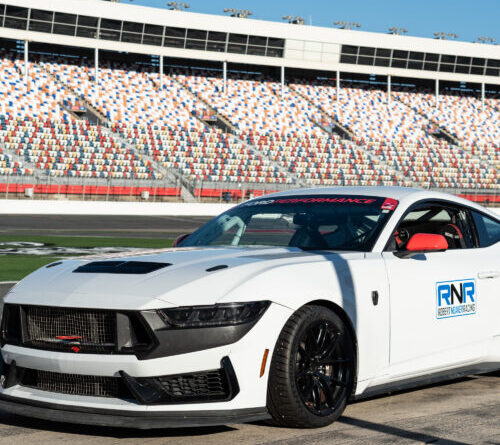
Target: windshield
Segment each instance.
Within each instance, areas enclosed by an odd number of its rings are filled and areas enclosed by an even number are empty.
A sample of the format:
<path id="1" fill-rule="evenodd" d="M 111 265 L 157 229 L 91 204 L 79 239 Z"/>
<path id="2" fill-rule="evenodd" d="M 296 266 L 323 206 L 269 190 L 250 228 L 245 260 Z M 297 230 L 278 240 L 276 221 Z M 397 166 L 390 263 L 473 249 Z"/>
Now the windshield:
<path id="1" fill-rule="evenodd" d="M 244 203 L 213 219 L 181 242 L 178 247 L 197 246 L 267 246 L 294 247 L 310 250 L 337 250 L 370 251 L 390 215 L 397 205 L 397 201 L 385 198 L 362 196 L 332 195 L 320 195 L 318 196 L 289 196 L 254 200 Z"/>

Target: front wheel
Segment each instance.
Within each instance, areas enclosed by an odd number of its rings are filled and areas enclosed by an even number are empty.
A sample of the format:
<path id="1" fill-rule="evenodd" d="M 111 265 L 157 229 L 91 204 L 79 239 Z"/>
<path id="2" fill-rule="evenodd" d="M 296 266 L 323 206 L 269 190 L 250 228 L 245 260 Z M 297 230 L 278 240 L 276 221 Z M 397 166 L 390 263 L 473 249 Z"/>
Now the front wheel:
<path id="1" fill-rule="evenodd" d="M 312 305 L 302 307 L 292 315 L 285 325 L 278 339 L 271 363 L 268 391 L 268 409 L 275 423 L 283 426 L 309 428 L 326 426 L 334 421 L 341 415 L 352 392 L 354 381 L 354 360 L 355 356 L 353 340 L 349 330 L 340 317 L 325 307 Z"/>

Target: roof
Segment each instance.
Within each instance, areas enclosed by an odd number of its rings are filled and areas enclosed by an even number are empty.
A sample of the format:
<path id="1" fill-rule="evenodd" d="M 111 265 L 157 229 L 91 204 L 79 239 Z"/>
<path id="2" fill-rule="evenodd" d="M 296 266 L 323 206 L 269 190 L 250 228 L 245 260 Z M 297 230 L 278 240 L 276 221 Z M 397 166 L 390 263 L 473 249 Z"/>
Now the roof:
<path id="1" fill-rule="evenodd" d="M 281 195 L 285 196 L 292 195 L 326 194 L 347 195 L 362 195 L 382 197 L 388 197 L 399 200 L 411 194 L 424 191 L 420 189 L 405 187 L 397 187 L 361 186 L 355 186 L 351 187 L 347 186 L 341 186 L 339 187 L 327 187 L 307 188 L 291 190 L 274 194 L 271 196 Z"/>
<path id="2" fill-rule="evenodd" d="M 338 187 L 304 188 L 275 193 L 270 195 L 264 195 L 267 197 L 303 195 L 355 195 L 392 198 L 401 201 L 419 201 L 425 199 L 437 199 L 450 201 L 476 209 L 488 214 L 498 219 L 498 214 L 480 205 L 452 194 L 427 190 L 419 188 L 403 187 L 377 186 L 353 186 L 349 187 L 343 186 Z"/>

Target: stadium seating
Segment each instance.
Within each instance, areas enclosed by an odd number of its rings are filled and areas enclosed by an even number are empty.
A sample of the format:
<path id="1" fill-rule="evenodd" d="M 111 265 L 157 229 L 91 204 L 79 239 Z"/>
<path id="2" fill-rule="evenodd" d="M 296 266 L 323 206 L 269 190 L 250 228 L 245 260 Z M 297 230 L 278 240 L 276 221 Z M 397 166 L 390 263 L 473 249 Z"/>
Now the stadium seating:
<path id="1" fill-rule="evenodd" d="M 137 155 L 129 149 L 117 143 L 114 138 L 103 134 L 100 127 L 92 126 L 87 122 L 82 121 L 61 122 L 35 119 L 37 118 L 10 119 L 0 116 L 0 143 L 7 149 L 16 153 L 38 169 L 44 171 L 50 176 L 89 177 L 99 178 L 142 179 L 155 179 L 162 176 L 154 172 L 149 162 L 145 162 Z"/>
<path id="2" fill-rule="evenodd" d="M 235 142 L 219 130 L 191 131 L 154 126 L 145 127 L 137 126 L 130 127 L 124 126 L 115 126 L 114 130 L 120 132 L 140 150 L 151 156 L 164 167 L 178 170 L 190 180 L 215 182 L 252 183 L 291 183 L 292 179 L 287 177 L 267 160 L 263 159 L 260 155 L 252 153 L 240 143 Z"/>
<path id="3" fill-rule="evenodd" d="M 161 89 L 159 73 L 142 65 L 103 61 L 96 80 L 94 68 L 84 59 L 43 55 L 28 64 L 29 76 L 24 78 L 24 62 L 13 53 L 0 52 L 0 175 L 32 175 L 36 172 L 55 177 L 107 178 L 148 180 L 161 178 L 160 170 L 175 170 L 198 187 L 200 183 L 267 184 L 293 184 L 295 178 L 308 185 L 413 185 L 437 188 L 499 190 L 500 142 L 500 99 L 488 96 L 483 110 L 480 99 L 464 92 L 442 94 L 436 108 L 432 91 L 394 87 L 390 102 L 384 85 L 343 82 L 337 98 L 336 82 L 326 79 L 295 79 L 281 89 L 280 83 L 262 74 L 229 72 L 225 92 L 221 71 L 176 69 L 169 75 L 164 75 Z M 201 118 L 208 110 L 206 103 L 232 123 L 243 143 L 219 129 L 211 128 Z M 89 104 L 108 120 L 108 128 L 77 119 L 68 108 L 77 103 Z M 325 131 L 325 123 L 336 122 L 352 135 L 350 141 Z M 460 145 L 455 145 L 437 134 L 436 127 L 454 136 Z M 321 110 L 332 118 L 328 122 Z"/>
<path id="4" fill-rule="evenodd" d="M 45 119 L 64 120 L 70 118 L 61 105 L 64 99 L 69 98 L 64 89 L 51 80 L 47 73 L 43 72 L 37 64 L 29 63 L 29 75 L 26 82 L 24 75 L 24 62 L 20 60 L 12 53 L 0 52 L 0 115 L 9 116 L 15 118 L 23 118 L 27 116 L 34 116 Z"/>
<path id="5" fill-rule="evenodd" d="M 40 62 L 46 69 L 52 73 L 62 82 L 68 85 L 78 94 L 85 99 L 111 121 L 123 124 L 152 124 L 168 126 L 175 128 L 203 129 L 204 125 L 193 114 L 202 114 L 206 107 L 196 100 L 184 89 L 174 82 L 171 77 L 164 76 L 163 88 L 159 89 L 160 83 L 159 74 L 147 71 L 137 65 L 128 66 L 116 63 L 107 63 L 99 68 L 99 82 L 95 83 L 95 70 L 81 61 L 76 60 L 45 58 Z"/>
<path id="6" fill-rule="evenodd" d="M 294 136 L 281 136 L 275 133 L 265 135 L 249 133 L 247 137 L 248 142 L 259 147 L 260 151 L 277 163 L 284 166 L 292 173 L 303 179 L 307 184 L 314 185 L 397 185 L 397 180 L 393 173 L 369 158 L 360 148 L 349 142 L 325 135 L 317 136 L 308 135 Z"/>
<path id="7" fill-rule="evenodd" d="M 332 82 L 324 81 L 307 82 L 295 80 L 290 86 L 307 97 L 351 132 L 358 143 L 384 162 L 388 167 L 403 172 L 406 177 L 416 185 L 425 187 L 454 188 L 499 188 L 498 179 L 499 154 L 494 145 L 487 143 L 480 147 L 475 145 L 469 153 L 441 139 L 436 139 L 432 135 L 433 122 L 424 116 L 401 98 L 401 93 L 394 93 L 394 97 L 389 102 L 387 92 L 376 86 L 348 84 L 340 90 L 338 102 L 336 88 Z M 497 122 L 497 132 L 500 130 Z M 449 104 L 450 110 L 454 106 Z"/>
<path id="8" fill-rule="evenodd" d="M 470 147 L 493 147 L 500 150 L 500 113 L 498 107 L 498 102 L 491 99 L 486 102 L 483 110 L 480 98 L 458 92 L 439 94 L 437 108 L 434 93 L 424 90 L 417 91 L 411 90 L 394 91 L 395 96 L 415 110 L 423 114 L 447 130 Z"/>
<path id="9" fill-rule="evenodd" d="M 320 113 L 306 101 L 294 94 L 286 86 L 282 97 L 280 83 L 265 77 L 246 74 L 237 75 L 233 73 L 227 78 L 227 92 L 223 92 L 223 81 L 221 73 L 212 71 L 194 71 L 188 74 L 176 72 L 175 77 L 191 91 L 200 96 L 224 116 L 234 123 L 242 132 L 292 134 L 314 134 L 319 135 L 321 131 L 314 122 L 321 119 Z"/>
<path id="10" fill-rule="evenodd" d="M 31 169 L 23 168 L 23 164 L 20 162 L 13 161 L 13 155 L 3 153 L 2 149 L 0 147 L 0 175 L 10 176 L 17 175 L 22 175 L 33 176 L 33 170 Z"/>

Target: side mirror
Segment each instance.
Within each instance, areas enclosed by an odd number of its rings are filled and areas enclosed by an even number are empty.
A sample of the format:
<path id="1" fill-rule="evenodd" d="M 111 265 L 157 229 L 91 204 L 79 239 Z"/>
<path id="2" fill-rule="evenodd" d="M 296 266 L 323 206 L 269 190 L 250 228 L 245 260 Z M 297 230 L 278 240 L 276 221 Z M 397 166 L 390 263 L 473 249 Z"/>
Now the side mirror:
<path id="1" fill-rule="evenodd" d="M 172 247 L 176 247 L 186 238 L 191 234 L 180 234 L 174 241 Z"/>
<path id="2" fill-rule="evenodd" d="M 400 258 L 410 258 L 418 253 L 444 251 L 448 249 L 448 243 L 445 237 L 438 234 L 416 233 L 409 240 L 406 247 L 406 251 L 394 252 L 394 255 Z"/>
<path id="3" fill-rule="evenodd" d="M 443 235 L 435 234 L 419 233 L 415 233 L 410 239 L 406 247 L 407 251 L 443 251 L 448 249 L 448 243 L 446 239 Z"/>

